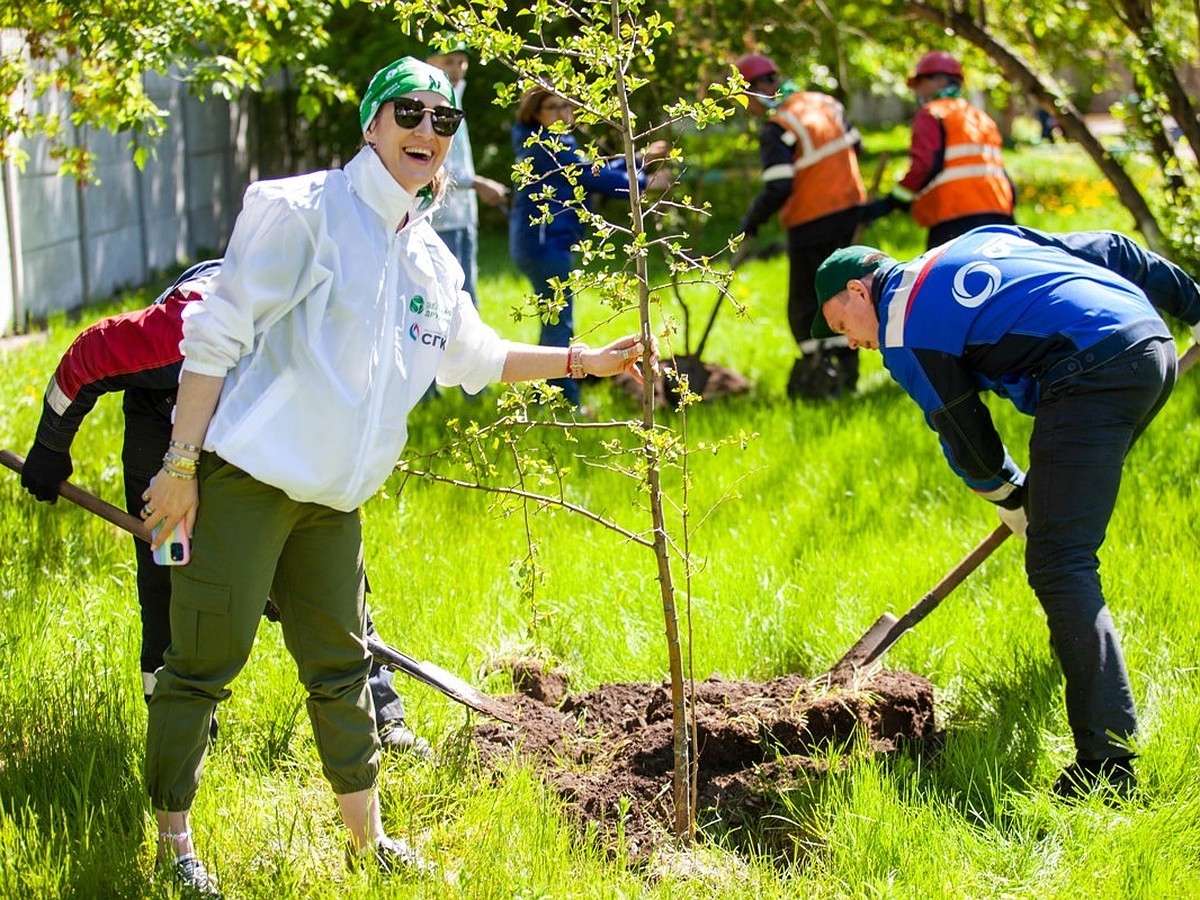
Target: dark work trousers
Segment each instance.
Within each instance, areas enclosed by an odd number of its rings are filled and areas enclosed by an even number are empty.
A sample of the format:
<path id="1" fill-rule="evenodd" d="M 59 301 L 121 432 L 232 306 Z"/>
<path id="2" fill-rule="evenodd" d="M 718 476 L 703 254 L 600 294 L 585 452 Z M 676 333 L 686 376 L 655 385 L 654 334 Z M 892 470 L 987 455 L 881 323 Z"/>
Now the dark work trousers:
<path id="1" fill-rule="evenodd" d="M 962 235 L 975 228 L 993 224 L 1008 225 L 1015 224 L 1013 216 L 1008 214 L 1000 213 L 984 213 L 965 216 L 935 224 L 930 228 L 927 239 L 927 249 L 931 249 Z"/>
<path id="2" fill-rule="evenodd" d="M 839 213 L 829 217 L 829 228 L 816 235 L 812 231 L 813 222 L 788 230 L 789 284 L 787 313 L 789 326 L 797 345 L 809 341 L 817 308 L 815 276 L 820 264 L 834 251 L 852 244 L 857 220 Z"/>
<path id="3" fill-rule="evenodd" d="M 569 250 L 565 252 L 554 248 L 548 248 L 545 254 L 537 257 L 518 257 L 514 259 L 518 268 L 531 283 L 533 293 L 546 299 L 553 299 L 555 292 L 549 282 L 553 277 L 565 281 L 574 267 L 574 259 Z M 540 346 L 567 347 L 574 337 L 573 318 L 573 294 L 569 288 L 565 288 L 563 294 L 565 305 L 560 312 L 557 323 L 543 322 L 539 338 Z M 562 388 L 564 398 L 574 406 L 579 406 L 581 396 L 580 383 L 568 377 L 549 379 L 549 383 Z"/>
<path id="4" fill-rule="evenodd" d="M 174 401 L 174 392 L 130 389 L 125 391 L 123 401 L 125 424 L 122 458 L 125 488 L 126 510 L 139 519 L 143 504 L 142 495 L 161 467 L 171 434 L 171 411 Z M 140 663 L 144 687 L 154 683 L 154 674 L 163 664 L 163 656 L 170 642 L 171 567 L 159 565 L 153 561 L 149 545 L 134 538 L 137 589 L 142 631 Z M 379 728 L 404 720 L 404 705 L 394 686 L 392 673 L 373 662 L 368 683 L 373 699 Z M 375 634 L 375 627 L 368 612 L 366 633 Z"/>
<path id="5" fill-rule="evenodd" d="M 1134 700 L 1119 641 L 1102 592 L 1097 555 L 1118 496 L 1123 462 L 1133 443 L 1161 408 L 1175 383 L 1176 365 L 1171 339 L 1154 337 L 1140 342 L 1090 369 L 1084 352 L 1052 369 L 1044 379 L 1031 436 L 1027 493 L 1028 525 L 1026 555 L 1027 578 L 1045 612 L 1053 646 L 1064 672 L 1067 713 L 1079 760 L 1096 760 L 1129 755 L 1123 743 L 1137 730 Z"/>
<path id="6" fill-rule="evenodd" d="M 125 422 L 122 457 L 127 512 L 138 518 L 144 503 L 141 496 L 159 470 L 170 439 L 171 427 L 170 415 L 174 400 L 174 392 L 129 389 L 124 392 L 123 407 Z M 153 674 L 162 666 L 164 653 L 170 642 L 169 612 L 171 588 L 170 567 L 158 565 L 153 561 L 149 544 L 134 538 L 137 592 L 142 626 L 141 667 L 144 685 L 153 685 Z"/>

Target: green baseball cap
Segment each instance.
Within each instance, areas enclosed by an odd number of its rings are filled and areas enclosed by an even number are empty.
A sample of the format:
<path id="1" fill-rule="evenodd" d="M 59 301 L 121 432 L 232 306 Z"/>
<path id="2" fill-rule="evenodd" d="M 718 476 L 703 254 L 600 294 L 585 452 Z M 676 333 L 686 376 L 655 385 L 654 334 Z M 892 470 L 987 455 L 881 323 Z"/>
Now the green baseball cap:
<path id="1" fill-rule="evenodd" d="M 818 309 L 811 328 L 812 339 L 834 338 L 835 334 L 830 328 L 824 316 L 824 303 L 845 289 L 850 280 L 861 278 L 877 269 L 885 262 L 892 262 L 891 258 L 876 248 L 862 245 L 854 245 L 834 251 L 823 261 L 816 272 L 815 281 Z"/>
<path id="2" fill-rule="evenodd" d="M 455 93 L 446 74 L 441 70 L 413 57 L 404 57 L 379 70 L 372 78 L 360 104 L 360 116 L 361 128 L 365 132 L 382 104 L 394 98 L 417 91 L 433 91 L 445 98 L 451 106 L 457 107 Z"/>

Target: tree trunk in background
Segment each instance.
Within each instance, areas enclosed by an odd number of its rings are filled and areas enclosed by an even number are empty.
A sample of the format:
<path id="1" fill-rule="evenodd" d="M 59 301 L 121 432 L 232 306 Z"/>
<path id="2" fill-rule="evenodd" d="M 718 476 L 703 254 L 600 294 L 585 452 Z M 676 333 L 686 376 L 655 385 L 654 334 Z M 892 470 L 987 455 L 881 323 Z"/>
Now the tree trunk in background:
<path id="1" fill-rule="evenodd" d="M 1200 124 L 1192 101 L 1165 53 L 1155 28 L 1152 5 L 1131 0 L 1121 0 L 1113 5 L 1118 15 L 1137 39 L 1143 49 L 1155 82 L 1155 87 L 1162 92 L 1167 101 L 1170 112 L 1192 148 L 1200 154 Z"/>

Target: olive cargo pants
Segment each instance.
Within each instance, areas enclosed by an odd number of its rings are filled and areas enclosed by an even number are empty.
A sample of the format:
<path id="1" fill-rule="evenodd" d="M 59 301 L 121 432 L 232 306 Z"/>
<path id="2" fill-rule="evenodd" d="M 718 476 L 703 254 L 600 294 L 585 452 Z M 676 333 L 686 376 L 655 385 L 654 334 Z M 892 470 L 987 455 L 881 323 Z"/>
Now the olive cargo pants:
<path id="1" fill-rule="evenodd" d="M 308 693 L 307 706 L 324 772 L 336 793 L 349 793 L 373 787 L 378 772 L 380 744 L 375 730 L 371 698 L 366 683 L 370 660 L 362 639 L 365 629 L 361 528 L 358 511 L 343 512 L 315 504 L 298 502 L 210 453 L 203 453 L 200 465 L 200 503 L 189 564 L 172 570 L 171 641 L 149 708 L 146 768 L 148 790 L 155 809 L 177 812 L 191 808 L 207 751 L 210 719 L 218 703 L 231 695 L 227 687 L 248 660 L 268 593 L 278 604 L 285 642 Z"/>

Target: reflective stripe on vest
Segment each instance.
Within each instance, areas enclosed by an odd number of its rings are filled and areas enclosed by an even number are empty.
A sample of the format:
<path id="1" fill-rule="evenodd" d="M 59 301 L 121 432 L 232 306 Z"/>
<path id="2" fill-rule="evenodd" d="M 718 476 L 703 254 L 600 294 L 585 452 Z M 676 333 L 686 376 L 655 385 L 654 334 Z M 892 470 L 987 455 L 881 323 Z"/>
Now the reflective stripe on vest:
<path id="1" fill-rule="evenodd" d="M 789 176 L 793 181 L 793 188 L 788 200 L 780 211 L 780 221 L 787 229 L 860 204 L 866 197 L 853 147 L 860 139 L 856 130 L 844 128 L 842 105 L 832 98 L 815 92 L 800 92 L 791 95 L 773 112 L 773 119 L 785 130 L 785 143 L 794 143 L 795 151 L 790 169 L 780 165 L 770 167 L 763 172 L 764 181 L 774 181 Z"/>
<path id="2" fill-rule="evenodd" d="M 1004 170 L 999 130 L 990 118 L 961 98 L 946 98 L 930 102 L 925 109 L 940 120 L 945 134 L 946 145 L 943 154 L 944 168 L 924 187 L 914 195 L 911 211 L 914 222 L 926 228 L 964 216 L 988 213 L 1011 214 L 1013 207 L 1012 187 Z"/>

